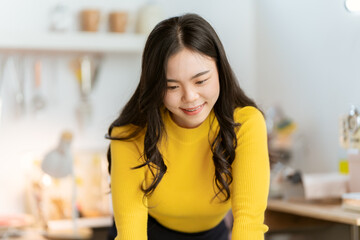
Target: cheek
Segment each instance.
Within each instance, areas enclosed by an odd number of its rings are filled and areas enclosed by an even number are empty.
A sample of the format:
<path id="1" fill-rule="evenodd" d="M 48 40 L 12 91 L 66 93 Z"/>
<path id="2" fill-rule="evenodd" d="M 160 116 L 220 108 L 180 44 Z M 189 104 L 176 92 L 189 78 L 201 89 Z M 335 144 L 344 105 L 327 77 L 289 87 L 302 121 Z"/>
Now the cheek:
<path id="1" fill-rule="evenodd" d="M 175 107 L 177 100 L 176 102 L 176 98 L 175 94 L 173 94 L 169 93 L 171 94 L 166 94 L 164 98 L 164 103 L 165 107 L 169 108 L 174 107 Z"/>
<path id="2" fill-rule="evenodd" d="M 210 94 L 208 95 L 209 97 L 210 98 L 214 100 L 215 103 L 218 98 L 220 93 L 220 89 L 219 82 L 215 82 L 211 87 L 210 89 L 211 89 L 208 93 Z"/>

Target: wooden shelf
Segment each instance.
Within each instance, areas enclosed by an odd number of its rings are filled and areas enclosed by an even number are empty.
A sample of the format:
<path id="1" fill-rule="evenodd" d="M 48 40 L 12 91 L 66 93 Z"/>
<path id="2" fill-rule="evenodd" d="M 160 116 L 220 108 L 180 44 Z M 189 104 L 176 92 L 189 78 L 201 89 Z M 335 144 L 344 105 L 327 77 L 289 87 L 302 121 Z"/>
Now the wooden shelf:
<path id="1" fill-rule="evenodd" d="M 6 52 L 21 51 L 40 51 L 63 52 L 74 52 L 97 53 L 112 53 L 116 54 L 123 53 L 141 53 L 144 47 L 146 39 L 146 35 L 133 34 L 125 33 L 121 34 L 113 33 L 97 33 L 77 32 L 65 33 L 48 32 L 44 33 L 2 33 L 0 40 L 0 51 Z"/>

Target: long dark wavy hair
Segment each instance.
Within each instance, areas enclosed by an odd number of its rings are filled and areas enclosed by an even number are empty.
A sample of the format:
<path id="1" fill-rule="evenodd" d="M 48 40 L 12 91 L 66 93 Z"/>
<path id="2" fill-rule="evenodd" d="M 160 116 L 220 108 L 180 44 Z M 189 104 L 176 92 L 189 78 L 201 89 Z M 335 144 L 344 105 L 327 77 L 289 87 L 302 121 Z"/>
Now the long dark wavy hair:
<path id="1" fill-rule="evenodd" d="M 239 124 L 235 123 L 233 116 L 236 107 L 252 106 L 257 107 L 253 100 L 246 96 L 240 87 L 227 59 L 223 46 L 215 31 L 209 23 L 201 17 L 195 14 L 186 14 L 181 16 L 169 18 L 157 24 L 148 37 L 143 53 L 140 81 L 134 93 L 123 109 L 119 117 L 109 127 L 107 138 L 114 140 L 129 140 L 145 130 L 143 159 L 144 163 L 132 169 L 147 167 L 153 175 L 153 181 L 148 187 L 140 186 L 146 197 L 152 194 L 167 171 L 162 155 L 157 146 L 165 132 L 161 111 L 164 109 L 163 100 L 167 89 L 166 76 L 166 66 L 170 57 L 185 48 L 210 57 L 216 61 L 219 76 L 220 88 L 219 97 L 213 108 L 216 117 L 219 124 L 218 134 L 210 145 L 213 156 L 213 160 L 215 167 L 214 182 L 218 190 L 214 197 L 216 197 L 221 193 L 225 197 L 223 201 L 227 201 L 230 197 L 230 191 L 229 186 L 233 180 L 231 166 L 234 160 L 237 143 L 235 129 Z M 135 125 L 135 130 L 125 137 L 110 137 L 113 127 L 125 126 L 129 124 Z M 109 148 L 108 152 L 109 170 L 111 172 L 111 153 Z"/>

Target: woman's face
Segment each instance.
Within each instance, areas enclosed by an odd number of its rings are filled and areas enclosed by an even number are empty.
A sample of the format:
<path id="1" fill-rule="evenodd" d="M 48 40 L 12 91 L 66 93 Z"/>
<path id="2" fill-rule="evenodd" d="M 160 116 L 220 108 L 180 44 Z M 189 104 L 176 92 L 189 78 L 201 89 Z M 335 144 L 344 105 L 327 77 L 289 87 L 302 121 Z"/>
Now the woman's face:
<path id="1" fill-rule="evenodd" d="M 164 100 L 164 105 L 170 112 L 170 114 L 174 122 L 181 127 L 188 128 L 194 128 L 198 126 L 207 118 L 219 96 L 220 89 L 218 72 L 216 62 L 211 58 L 185 48 L 179 52 L 170 57 L 167 64 L 166 74 L 167 82 L 167 88 Z"/>

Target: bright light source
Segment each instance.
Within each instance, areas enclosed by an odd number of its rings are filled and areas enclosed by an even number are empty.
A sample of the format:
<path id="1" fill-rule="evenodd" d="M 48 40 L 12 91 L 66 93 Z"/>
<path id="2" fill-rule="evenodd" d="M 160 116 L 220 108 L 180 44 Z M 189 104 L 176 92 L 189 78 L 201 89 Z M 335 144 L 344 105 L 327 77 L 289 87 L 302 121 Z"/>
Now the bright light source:
<path id="1" fill-rule="evenodd" d="M 346 0 L 345 2 L 345 6 L 348 11 L 353 12 L 360 12 L 360 0 Z"/>
<path id="2" fill-rule="evenodd" d="M 47 187 L 51 185 L 52 184 L 52 180 L 50 176 L 48 174 L 44 174 L 42 178 L 42 183 Z"/>

